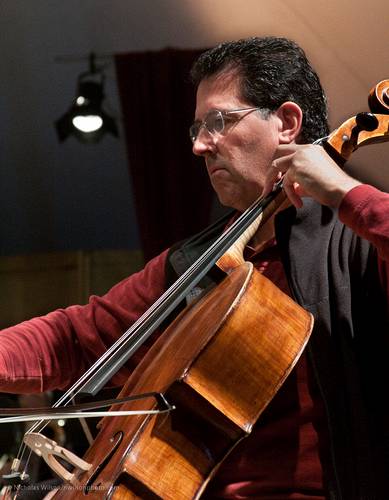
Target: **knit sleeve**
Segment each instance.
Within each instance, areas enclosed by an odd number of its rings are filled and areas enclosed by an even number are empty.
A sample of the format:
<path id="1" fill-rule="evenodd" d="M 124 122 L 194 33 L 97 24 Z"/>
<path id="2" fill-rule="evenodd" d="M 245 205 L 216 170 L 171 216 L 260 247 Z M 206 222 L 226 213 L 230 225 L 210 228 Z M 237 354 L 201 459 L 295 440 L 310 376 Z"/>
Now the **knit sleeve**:
<path id="1" fill-rule="evenodd" d="M 383 192 L 369 185 L 359 185 L 352 189 L 344 198 L 339 208 L 339 217 L 341 221 L 352 229 L 357 234 L 361 237 L 371 242 L 377 249 L 379 257 L 383 260 L 389 261 L 389 194 Z"/>
<path id="2" fill-rule="evenodd" d="M 163 292 L 165 287 L 165 265 L 167 250 L 146 264 L 143 270 L 130 276 L 116 285 L 106 294 L 100 297 L 92 296 L 86 306 L 74 306 L 57 310 L 42 317 L 35 318 L 12 327 L 0 331 L 0 392 L 27 393 L 46 391 L 57 388 L 64 389 L 80 377 L 91 364 L 98 359 L 116 339 L 147 310 Z M 143 355 L 148 346 L 143 346 L 111 381 L 112 385 L 120 385 L 124 383 L 133 367 Z"/>

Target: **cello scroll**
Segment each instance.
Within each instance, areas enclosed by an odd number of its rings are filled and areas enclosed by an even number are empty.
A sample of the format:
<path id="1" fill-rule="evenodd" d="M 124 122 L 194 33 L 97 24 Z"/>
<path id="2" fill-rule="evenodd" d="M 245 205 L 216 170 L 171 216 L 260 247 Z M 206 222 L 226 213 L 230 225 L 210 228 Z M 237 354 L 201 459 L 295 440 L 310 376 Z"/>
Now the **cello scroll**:
<path id="1" fill-rule="evenodd" d="M 362 112 L 344 122 L 341 126 L 329 135 L 324 144 L 325 149 L 338 163 L 342 164 L 349 159 L 352 153 L 358 148 L 365 145 L 389 141 L 389 79 L 380 82 L 371 90 L 368 99 L 369 107 L 371 112 Z"/>

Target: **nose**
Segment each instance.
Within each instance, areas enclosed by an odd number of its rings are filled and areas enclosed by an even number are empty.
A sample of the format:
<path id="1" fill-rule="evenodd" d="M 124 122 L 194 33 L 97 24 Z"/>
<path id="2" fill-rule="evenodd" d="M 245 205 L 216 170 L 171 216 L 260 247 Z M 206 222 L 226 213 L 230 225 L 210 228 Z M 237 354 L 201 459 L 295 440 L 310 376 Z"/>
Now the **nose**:
<path id="1" fill-rule="evenodd" d="M 203 156 L 210 152 L 214 152 L 215 144 L 212 136 L 205 127 L 201 127 L 199 131 L 198 135 L 196 139 L 193 143 L 192 150 L 195 155 L 199 156 Z"/>

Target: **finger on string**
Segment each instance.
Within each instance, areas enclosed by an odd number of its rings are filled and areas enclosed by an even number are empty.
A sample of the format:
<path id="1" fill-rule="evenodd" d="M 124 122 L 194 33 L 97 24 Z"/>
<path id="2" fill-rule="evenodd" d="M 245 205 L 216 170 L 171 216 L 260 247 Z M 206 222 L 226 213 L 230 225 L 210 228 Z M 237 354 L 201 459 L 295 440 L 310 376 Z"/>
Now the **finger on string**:
<path id="1" fill-rule="evenodd" d="M 295 188 L 298 184 L 294 182 L 290 182 L 286 179 L 284 177 L 284 181 L 283 188 L 285 192 L 285 193 L 293 205 L 297 208 L 302 208 L 303 204 L 301 197 L 297 194 Z"/>
<path id="2" fill-rule="evenodd" d="M 264 183 L 264 187 L 262 191 L 262 196 L 265 196 L 269 194 L 273 189 L 276 183 L 280 180 L 282 176 L 282 172 L 276 167 L 278 166 L 273 165 L 274 161 L 269 170 L 265 179 Z"/>

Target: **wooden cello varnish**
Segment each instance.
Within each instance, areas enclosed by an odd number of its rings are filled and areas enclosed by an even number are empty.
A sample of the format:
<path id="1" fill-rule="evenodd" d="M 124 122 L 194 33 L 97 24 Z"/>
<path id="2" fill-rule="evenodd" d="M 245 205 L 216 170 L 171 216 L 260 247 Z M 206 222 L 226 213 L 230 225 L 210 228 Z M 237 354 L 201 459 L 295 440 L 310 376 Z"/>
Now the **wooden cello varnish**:
<path id="1" fill-rule="evenodd" d="M 71 498 L 86 495 L 91 498 L 158 499 L 182 500 L 199 498 L 222 461 L 240 441 L 248 435 L 259 416 L 287 377 L 304 348 L 312 328 L 313 321 L 310 315 L 240 257 L 245 243 L 240 241 L 218 262 L 230 271 L 227 278 L 180 314 L 152 347 L 134 372 L 121 392 L 121 396 L 156 391 L 161 392 L 176 409 L 167 414 L 155 416 L 138 416 L 106 418 L 102 421 L 100 433 L 83 459 L 93 464 L 89 472 L 75 471 L 72 487 L 58 491 L 54 498 Z M 124 405 L 126 409 L 150 409 L 155 402 L 148 400 Z M 254 227 L 246 231 L 246 243 L 256 231 Z"/>

